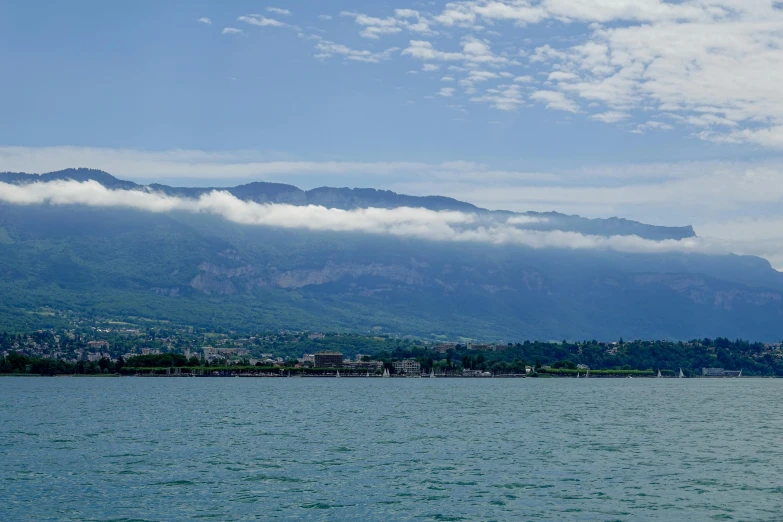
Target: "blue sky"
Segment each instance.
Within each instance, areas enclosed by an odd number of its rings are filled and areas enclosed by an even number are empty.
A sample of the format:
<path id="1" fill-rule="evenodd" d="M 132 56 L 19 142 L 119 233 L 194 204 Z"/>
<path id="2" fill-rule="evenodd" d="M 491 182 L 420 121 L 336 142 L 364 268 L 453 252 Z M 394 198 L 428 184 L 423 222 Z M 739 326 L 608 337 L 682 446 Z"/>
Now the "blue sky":
<path id="1" fill-rule="evenodd" d="M 308 188 L 321 185 L 370 186 L 417 194 L 446 194 L 493 208 L 557 210 L 592 216 L 618 215 L 661 224 L 693 224 L 712 235 L 768 230 L 758 241 L 776 242 L 781 223 L 783 123 L 783 13 L 772 0 L 637 0 L 468 0 L 454 3 L 316 1 L 238 2 L 7 2 L 0 4 L 0 62 L 5 73 L 0 84 L 0 170 L 44 171 L 75 166 L 99 167 L 127 179 L 185 184 L 221 185 L 260 180 L 289 182 Z"/>

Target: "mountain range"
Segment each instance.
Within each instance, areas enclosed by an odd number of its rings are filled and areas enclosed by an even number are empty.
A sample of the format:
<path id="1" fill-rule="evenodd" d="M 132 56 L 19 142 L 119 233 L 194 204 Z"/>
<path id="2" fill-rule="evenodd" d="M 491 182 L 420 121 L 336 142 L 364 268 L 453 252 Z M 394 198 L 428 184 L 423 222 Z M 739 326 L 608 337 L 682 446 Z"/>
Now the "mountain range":
<path id="1" fill-rule="evenodd" d="M 65 316 L 139 320 L 152 319 L 205 327 L 238 330 L 280 329 L 374 331 L 439 339 L 471 338 L 490 341 L 641 338 L 680 339 L 721 336 L 766 340 L 783 339 L 783 275 L 758 257 L 677 252 L 622 252 L 606 249 L 533 248 L 525 245 L 438 241 L 413 237 L 237 224 L 215 215 L 177 211 L 154 212 L 109 206 L 0 203 L 0 329 L 25 329 L 53 326 Z M 520 216 L 531 219 L 526 228 L 538 231 L 561 231 L 601 237 L 632 236 L 653 241 L 694 239 L 693 227 L 660 227 L 619 218 L 593 219 L 557 213 L 491 211 L 443 196 L 414 197 L 383 190 L 322 187 L 306 191 L 290 185 L 259 182 L 223 188 L 144 186 L 93 169 L 72 169 L 45 174 L 0 173 L 0 183 L 17 185 L 63 180 L 94 181 L 110 189 L 149 191 L 179 198 L 196 198 L 217 189 L 244 201 L 346 209 L 410 207 L 467 213 L 501 219 Z"/>

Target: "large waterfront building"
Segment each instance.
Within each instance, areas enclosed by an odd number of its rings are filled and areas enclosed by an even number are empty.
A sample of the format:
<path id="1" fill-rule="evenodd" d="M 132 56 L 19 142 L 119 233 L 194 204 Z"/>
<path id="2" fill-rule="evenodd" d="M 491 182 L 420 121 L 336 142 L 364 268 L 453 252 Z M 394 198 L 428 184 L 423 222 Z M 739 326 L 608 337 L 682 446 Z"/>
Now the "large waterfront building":
<path id="1" fill-rule="evenodd" d="M 316 368 L 339 368 L 343 366 L 343 356 L 341 352 L 317 352 L 314 357 Z"/>
<path id="2" fill-rule="evenodd" d="M 725 370 L 722 368 L 702 368 L 702 376 L 709 377 L 738 377 L 741 375 L 741 371 L 737 371 Z"/>
<path id="3" fill-rule="evenodd" d="M 383 361 L 370 361 L 366 362 L 360 361 L 356 361 L 344 360 L 343 363 L 343 367 L 353 369 L 372 372 L 374 373 L 383 369 Z"/>
<path id="4" fill-rule="evenodd" d="M 393 361 L 392 366 L 394 367 L 395 373 L 400 374 L 413 375 L 417 375 L 421 373 L 420 363 L 414 359 L 403 359 L 405 360 Z"/>

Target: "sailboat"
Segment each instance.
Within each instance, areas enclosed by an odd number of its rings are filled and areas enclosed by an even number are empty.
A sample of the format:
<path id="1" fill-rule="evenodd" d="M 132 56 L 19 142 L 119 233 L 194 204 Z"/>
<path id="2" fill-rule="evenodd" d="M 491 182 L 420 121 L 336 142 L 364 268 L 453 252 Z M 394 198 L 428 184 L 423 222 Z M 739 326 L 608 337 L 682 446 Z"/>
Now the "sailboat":
<path id="1" fill-rule="evenodd" d="M 679 377 L 677 378 L 683 378 L 684 376 L 684 375 L 681 368 L 679 370 Z"/>
<path id="2" fill-rule="evenodd" d="M 431 370 L 431 372 L 429 376 L 431 378 L 435 378 L 434 367 Z"/>
<path id="3" fill-rule="evenodd" d="M 578 371 L 576 378 L 580 378 L 580 375 Z"/>
<path id="4" fill-rule="evenodd" d="M 386 369 L 385 367 L 384 372 L 382 377 L 386 378 L 390 377 L 390 375 L 387 367 Z"/>
<path id="5" fill-rule="evenodd" d="M 589 378 L 589 368 L 586 372 L 585 378 Z"/>
<path id="6" fill-rule="evenodd" d="M 336 377 L 340 378 L 338 377 L 340 377 L 339 368 L 336 373 Z"/>
<path id="7" fill-rule="evenodd" d="M 662 376 L 660 369 L 658 369 L 657 377 L 659 378 L 663 377 Z"/>
<path id="8" fill-rule="evenodd" d="M 742 369 L 741 369 L 737 377 L 739 378 L 742 377 Z"/>

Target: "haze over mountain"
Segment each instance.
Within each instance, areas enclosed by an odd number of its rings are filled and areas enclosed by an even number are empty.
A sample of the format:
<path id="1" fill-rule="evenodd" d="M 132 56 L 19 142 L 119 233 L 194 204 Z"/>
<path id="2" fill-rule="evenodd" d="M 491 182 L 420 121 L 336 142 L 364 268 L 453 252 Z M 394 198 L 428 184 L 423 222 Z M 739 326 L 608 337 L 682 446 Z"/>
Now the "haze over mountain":
<path id="1" fill-rule="evenodd" d="M 305 191 L 290 185 L 258 182 L 220 189 L 138 185 L 96 170 L 71 169 L 41 175 L 0 173 L 0 317 L 4 323 L 29 328 L 56 323 L 55 311 L 102 317 L 144 317 L 205 326 L 244 329 L 272 328 L 369 330 L 453 339 L 462 336 L 487 340 L 655 338 L 679 339 L 719 335 L 766 340 L 783 338 L 783 276 L 762 258 L 719 253 L 688 227 L 660 227 L 617 218 L 591 219 L 555 213 L 487 211 L 465 202 L 439 196 L 415 197 L 371 189 L 321 188 Z"/>

